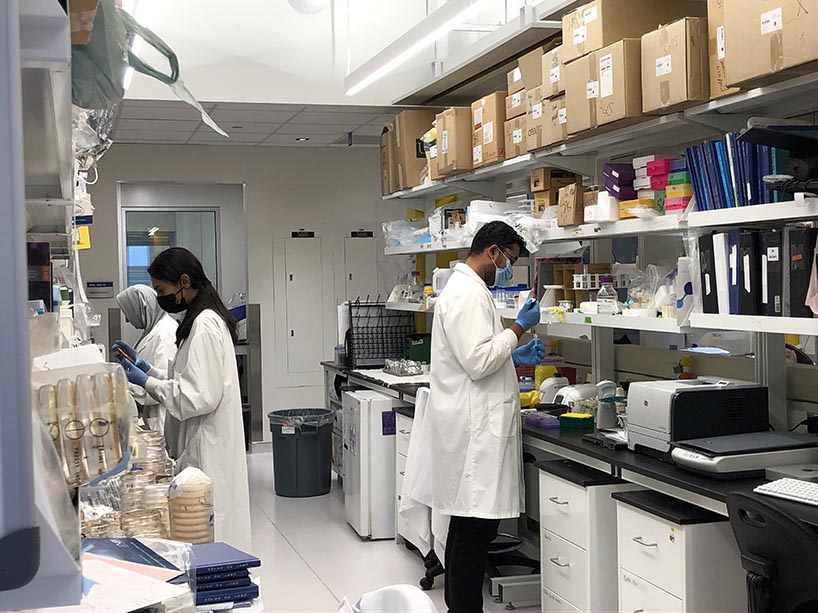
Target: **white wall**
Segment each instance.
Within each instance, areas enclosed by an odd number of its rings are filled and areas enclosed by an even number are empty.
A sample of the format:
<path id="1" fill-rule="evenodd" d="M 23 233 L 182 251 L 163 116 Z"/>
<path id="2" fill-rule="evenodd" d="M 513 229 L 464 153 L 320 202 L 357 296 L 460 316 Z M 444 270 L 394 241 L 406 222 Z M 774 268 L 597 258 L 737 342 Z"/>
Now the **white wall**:
<path id="1" fill-rule="evenodd" d="M 244 183 L 245 193 L 249 301 L 261 304 L 262 319 L 264 379 L 264 411 L 301 406 L 321 406 L 323 402 L 323 383 L 320 373 L 294 378 L 286 372 L 286 341 L 279 335 L 287 331 L 280 324 L 284 282 L 282 265 L 283 239 L 290 231 L 302 227 L 312 227 L 327 236 L 339 235 L 339 229 L 354 227 L 379 229 L 380 220 L 402 216 L 405 206 L 382 202 L 380 195 L 378 149 L 321 149 L 257 148 L 237 146 L 180 146 L 114 145 L 99 163 L 99 182 L 90 188 L 95 210 L 95 222 L 91 229 L 92 249 L 82 254 L 82 268 L 85 281 L 113 279 L 119 287 L 116 182 Z M 324 302 L 325 322 L 315 322 L 330 331 L 335 329 L 335 297 L 345 289 L 336 287 L 331 274 L 325 274 Z M 112 300 L 97 300 L 93 306 L 104 315 L 116 303 Z M 107 321 L 103 321 L 99 340 L 106 343 Z M 381 280 L 382 287 L 391 287 L 395 280 L 385 275 Z M 336 249 L 325 251 L 325 259 L 341 257 Z M 244 245 L 222 246 L 242 251 Z M 382 271 L 395 265 L 391 263 L 381 266 Z M 331 357 L 332 345 L 326 357 Z"/>

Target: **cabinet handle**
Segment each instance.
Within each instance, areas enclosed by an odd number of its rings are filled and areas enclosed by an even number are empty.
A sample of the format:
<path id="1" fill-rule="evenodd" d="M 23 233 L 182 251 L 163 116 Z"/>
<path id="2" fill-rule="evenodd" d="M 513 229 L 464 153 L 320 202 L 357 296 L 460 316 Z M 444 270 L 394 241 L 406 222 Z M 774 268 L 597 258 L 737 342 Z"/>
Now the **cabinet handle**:
<path id="1" fill-rule="evenodd" d="M 566 501 L 560 501 L 558 497 L 553 497 L 549 498 L 549 501 L 557 505 L 563 506 L 567 506 L 569 503 Z"/>
<path id="2" fill-rule="evenodd" d="M 638 610 L 634 610 L 633 613 L 645 613 L 645 610 L 643 609 L 636 609 Z"/>
<path id="3" fill-rule="evenodd" d="M 632 539 L 634 542 L 644 547 L 657 547 L 659 543 L 646 543 L 643 538 L 644 537 L 638 536 Z"/>
<path id="4" fill-rule="evenodd" d="M 403 435 L 408 436 L 411 434 L 411 431 L 407 431 L 402 429 L 398 431 L 400 432 L 399 433 Z"/>
<path id="5" fill-rule="evenodd" d="M 405 476 L 405 472 L 401 471 L 398 473 L 402 476 Z"/>
<path id="6" fill-rule="evenodd" d="M 559 567 L 564 568 L 570 567 L 572 565 L 569 563 L 562 563 L 560 562 L 560 558 L 556 557 L 554 558 L 549 558 L 550 562 Z"/>

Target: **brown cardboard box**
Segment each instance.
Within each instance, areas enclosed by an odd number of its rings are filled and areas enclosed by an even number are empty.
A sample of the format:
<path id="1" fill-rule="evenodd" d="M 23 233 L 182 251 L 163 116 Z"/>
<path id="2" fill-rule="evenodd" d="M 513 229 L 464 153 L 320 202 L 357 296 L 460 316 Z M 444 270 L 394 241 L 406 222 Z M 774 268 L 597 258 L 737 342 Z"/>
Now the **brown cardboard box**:
<path id="1" fill-rule="evenodd" d="M 740 85 L 755 86 L 767 84 L 784 78 L 779 73 L 786 70 L 788 76 L 797 76 L 814 72 L 816 68 L 814 63 L 818 58 L 818 11 L 814 1 L 794 0 L 724 0 L 727 85 L 731 87 Z"/>
<path id="2" fill-rule="evenodd" d="M 71 27 L 71 45 L 84 45 L 90 41 L 99 2 L 99 0 L 71 0 L 69 7 L 69 12 Z"/>
<path id="3" fill-rule="evenodd" d="M 493 93 L 473 103 L 471 108 L 473 132 L 472 144 L 474 168 L 479 168 L 505 159 L 505 143 L 504 132 L 506 91 Z"/>
<path id="4" fill-rule="evenodd" d="M 583 195 L 583 207 L 593 206 L 598 204 L 598 200 L 600 191 L 597 189 L 586 191 Z"/>
<path id="5" fill-rule="evenodd" d="M 535 192 L 533 195 L 534 200 L 533 211 L 533 216 L 536 218 L 541 218 L 546 209 L 552 206 L 557 206 L 559 202 L 559 189 L 551 189 L 545 191 Z"/>
<path id="6" fill-rule="evenodd" d="M 383 128 L 380 139 L 381 184 L 382 191 L 382 195 L 388 195 L 398 191 L 397 156 L 395 133 L 395 129 L 394 124 L 389 124 Z"/>
<path id="7" fill-rule="evenodd" d="M 469 171 L 473 169 L 472 150 L 472 116 L 470 107 L 452 107 L 437 115 L 437 128 L 438 170 L 441 176 L 448 176 Z"/>
<path id="8" fill-rule="evenodd" d="M 547 97 L 553 97 L 564 93 L 565 87 L 563 78 L 564 70 L 564 62 L 562 58 L 562 47 L 559 46 L 544 54 L 542 58 L 542 84 L 543 94 Z"/>
<path id="9" fill-rule="evenodd" d="M 512 119 L 505 122 L 505 151 L 507 160 L 524 154 L 528 151 L 527 146 L 527 119 L 525 115 Z"/>
<path id="10" fill-rule="evenodd" d="M 396 118 L 395 125 L 397 160 L 398 191 L 411 188 L 421 184 L 427 162 L 424 145 L 420 139 L 430 129 L 435 117 L 435 110 L 408 110 L 400 113 Z"/>
<path id="11" fill-rule="evenodd" d="M 541 87 L 537 87 L 527 91 L 526 111 L 527 125 L 527 151 L 533 151 L 541 148 L 546 145 L 544 137 L 547 118 L 545 111 L 545 103 L 542 96 Z"/>
<path id="12" fill-rule="evenodd" d="M 641 53 L 641 39 L 624 39 L 597 52 L 599 69 L 599 97 L 597 101 L 597 123 L 601 126 L 623 119 L 642 116 Z"/>
<path id="13" fill-rule="evenodd" d="M 562 60 L 566 63 L 590 52 L 598 50 L 625 38 L 636 38 L 660 26 L 686 16 L 706 16 L 706 3 L 694 0 L 595 0 L 563 16 L 563 55 Z"/>
<path id="14" fill-rule="evenodd" d="M 728 88 L 727 83 L 725 60 L 725 27 L 724 0 L 708 0 L 708 31 L 709 35 L 708 46 L 710 62 L 710 99 L 716 99 L 739 91 L 739 88 Z"/>
<path id="15" fill-rule="evenodd" d="M 559 189 L 559 195 L 558 226 L 562 227 L 578 225 L 584 223 L 584 211 L 583 200 L 584 188 L 579 184 L 575 183 Z"/>
<path id="16" fill-rule="evenodd" d="M 507 120 L 526 115 L 526 100 L 527 98 L 525 90 L 521 90 L 506 97 L 506 118 Z"/>
<path id="17" fill-rule="evenodd" d="M 665 113 L 708 100 L 710 91 L 707 22 L 704 18 L 684 18 L 642 36 L 642 77 L 643 109 L 645 113 Z"/>
<path id="18" fill-rule="evenodd" d="M 434 181 L 440 180 L 442 176 L 439 171 L 439 159 L 438 146 L 436 142 L 430 150 L 430 155 L 428 164 L 429 166 L 429 178 Z"/>
<path id="19" fill-rule="evenodd" d="M 545 145 L 549 145 L 562 142 L 568 138 L 567 123 L 567 116 L 566 99 L 564 95 L 552 99 L 548 101 L 548 110 L 544 109 L 548 115 L 548 121 L 546 125 L 546 132 L 544 136 Z"/>
<path id="20" fill-rule="evenodd" d="M 535 193 L 554 189 L 558 189 L 581 181 L 581 178 L 572 172 L 556 168 L 545 167 L 532 170 L 530 174 L 530 191 Z"/>
<path id="21" fill-rule="evenodd" d="M 576 134 L 597 127 L 597 107 L 600 90 L 599 75 L 598 71 L 599 65 L 597 53 L 593 52 L 568 64 L 565 66 L 567 122 L 567 134 Z"/>
<path id="22" fill-rule="evenodd" d="M 519 66 L 507 73 L 507 89 L 510 94 L 526 89 L 523 81 L 522 72 Z"/>
<path id="23" fill-rule="evenodd" d="M 524 85 L 526 90 L 530 90 L 542 86 L 542 57 L 544 53 L 543 47 L 539 47 L 522 56 L 518 60 L 518 65 L 521 71 Z"/>

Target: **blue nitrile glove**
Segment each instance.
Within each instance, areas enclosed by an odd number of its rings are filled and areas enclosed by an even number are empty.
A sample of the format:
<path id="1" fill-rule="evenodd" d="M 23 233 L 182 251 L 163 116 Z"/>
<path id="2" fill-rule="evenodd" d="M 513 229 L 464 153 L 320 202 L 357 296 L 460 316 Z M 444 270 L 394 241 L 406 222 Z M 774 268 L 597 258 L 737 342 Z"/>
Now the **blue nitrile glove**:
<path id="1" fill-rule="evenodd" d="M 539 324 L 541 316 L 540 304 L 537 300 L 528 299 L 519 312 L 515 323 L 522 327 L 524 331 L 527 331 Z"/>
<path id="2" fill-rule="evenodd" d="M 515 367 L 522 366 L 536 366 L 540 364 L 544 358 L 546 351 L 542 342 L 537 337 L 523 346 L 515 350 L 512 354 L 512 359 Z"/>
<path id="3" fill-rule="evenodd" d="M 129 382 L 140 387 L 145 388 L 148 379 L 148 375 L 134 364 L 134 363 L 127 359 L 120 357 L 119 361 L 125 372 Z"/>
<path id="4" fill-rule="evenodd" d="M 116 352 L 117 348 L 122 349 L 133 364 L 139 369 L 146 373 L 150 371 L 151 366 L 129 345 L 121 340 L 117 340 L 112 347 L 112 352 L 115 360 L 122 362 L 122 357 Z"/>

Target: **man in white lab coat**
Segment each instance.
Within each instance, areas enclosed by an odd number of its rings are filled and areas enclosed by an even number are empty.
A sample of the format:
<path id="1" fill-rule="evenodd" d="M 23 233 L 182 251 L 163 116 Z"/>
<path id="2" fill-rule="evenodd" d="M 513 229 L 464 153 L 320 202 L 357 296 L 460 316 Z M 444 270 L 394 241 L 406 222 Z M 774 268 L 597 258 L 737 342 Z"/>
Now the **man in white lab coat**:
<path id="1" fill-rule="evenodd" d="M 488 287 L 508 285 L 513 274 L 512 267 L 518 258 L 526 254 L 523 241 L 511 227 L 502 222 L 493 222 L 483 227 L 474 238 L 467 262 L 457 266 L 436 304 L 432 335 L 430 400 L 427 411 L 432 425 L 431 449 L 434 509 L 451 517 L 444 564 L 446 571 L 446 602 L 450 613 L 481 613 L 482 593 L 489 544 L 497 537 L 500 520 L 519 517 L 524 505 L 520 403 L 515 365 L 537 365 L 546 354 L 542 344 L 537 338 L 517 349 L 520 338 L 540 321 L 540 304 L 532 299 L 523 306 L 514 324 L 504 330 Z"/>

